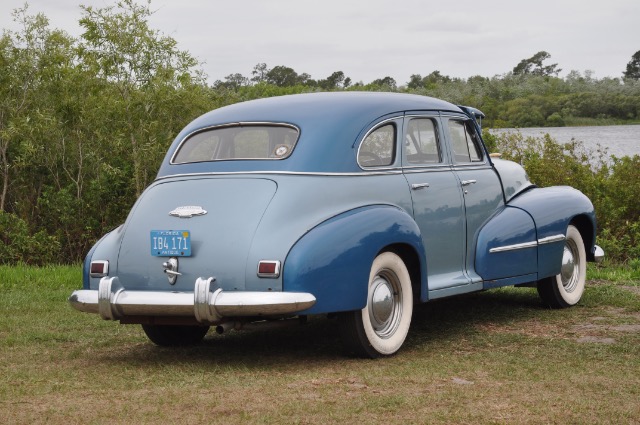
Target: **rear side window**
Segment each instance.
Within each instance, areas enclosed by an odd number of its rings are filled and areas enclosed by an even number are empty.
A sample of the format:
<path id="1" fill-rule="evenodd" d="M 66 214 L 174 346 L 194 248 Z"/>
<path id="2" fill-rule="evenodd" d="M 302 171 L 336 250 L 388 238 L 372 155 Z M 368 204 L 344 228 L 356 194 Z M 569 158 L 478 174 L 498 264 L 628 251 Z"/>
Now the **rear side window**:
<path id="1" fill-rule="evenodd" d="M 361 144 L 358 153 L 358 162 L 363 168 L 370 167 L 387 166 L 392 164 L 395 159 L 395 151 L 396 129 L 395 124 L 386 124 L 376 129 L 367 135 Z"/>
<path id="2" fill-rule="evenodd" d="M 451 120 L 448 122 L 455 162 L 464 163 L 475 162 L 479 162 L 483 161 L 482 149 L 480 147 L 480 142 L 477 137 L 475 131 L 470 126 L 468 122 L 455 120 Z"/>
<path id="3" fill-rule="evenodd" d="M 291 153 L 298 139 L 299 131 L 296 127 L 281 125 L 261 125 L 241 125 L 225 126 L 208 129 L 189 136 L 179 147 L 171 162 L 175 164 L 225 160 L 276 160 L 287 158 Z"/>
<path id="4" fill-rule="evenodd" d="M 406 136 L 405 137 L 404 148 L 406 159 L 409 164 L 421 164 L 440 163 L 441 159 L 436 129 L 432 120 L 427 118 L 420 118 L 416 119 L 412 119 L 409 123 Z"/>

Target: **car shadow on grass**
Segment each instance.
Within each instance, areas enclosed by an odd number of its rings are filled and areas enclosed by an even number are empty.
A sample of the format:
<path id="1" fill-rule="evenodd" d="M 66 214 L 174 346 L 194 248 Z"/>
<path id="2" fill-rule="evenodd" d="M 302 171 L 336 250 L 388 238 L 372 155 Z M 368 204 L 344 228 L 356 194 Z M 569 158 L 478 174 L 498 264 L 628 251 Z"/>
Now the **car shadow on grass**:
<path id="1" fill-rule="evenodd" d="M 155 363 L 165 365 L 173 363 L 180 364 L 194 363 L 222 365 L 233 367 L 280 368 L 283 364 L 310 367 L 314 364 L 323 364 L 341 359 L 349 359 L 342 350 L 337 319 L 320 316 L 310 318 L 306 324 L 274 329 L 267 328 L 244 331 L 230 331 L 218 336 L 212 328 L 201 344 L 189 347 L 159 347 L 146 340 L 142 332 L 139 342 L 120 348 L 114 347 L 98 355 L 104 361 L 119 363 L 147 365 Z M 504 323 L 516 324 L 540 315 L 545 308 L 540 301 L 535 290 L 525 289 L 490 291 L 437 300 L 415 306 L 409 334 L 401 351 L 426 349 L 425 344 L 463 339 L 476 325 L 490 323 L 498 326 Z"/>

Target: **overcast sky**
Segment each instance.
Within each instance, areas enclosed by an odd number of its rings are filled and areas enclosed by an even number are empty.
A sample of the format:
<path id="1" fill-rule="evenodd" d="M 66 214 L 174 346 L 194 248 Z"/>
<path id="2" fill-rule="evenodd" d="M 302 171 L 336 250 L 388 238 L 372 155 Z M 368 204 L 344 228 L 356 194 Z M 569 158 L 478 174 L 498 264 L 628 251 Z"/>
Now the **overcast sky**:
<path id="1" fill-rule="evenodd" d="M 389 75 L 401 85 L 407 83 L 411 74 L 429 75 L 435 69 L 448 76 L 466 78 L 475 75 L 490 77 L 511 71 L 518 62 L 542 50 L 549 52 L 552 58 L 544 64 L 557 63 L 564 77 L 570 70 L 593 71 L 596 78 L 621 77 L 632 55 L 640 49 L 640 0 L 575 1 L 555 0 L 520 1 L 516 0 L 457 0 L 453 1 L 405 0 L 328 0 L 316 1 L 292 0 L 152 0 L 152 8 L 157 11 L 151 19 L 152 27 L 176 39 L 180 48 L 188 51 L 202 62 L 211 82 L 233 73 L 239 73 L 250 77 L 255 64 L 265 62 L 269 68 L 284 64 L 299 73 L 307 72 L 315 79 L 322 79 L 339 70 L 354 81 L 370 82 Z M 74 36 L 82 34 L 78 22 L 82 14 L 79 4 L 103 7 L 114 4 L 116 0 L 30 0 L 29 9 L 32 14 L 42 12 L 49 18 L 51 27 L 61 29 Z M 0 6 L 0 28 L 17 29 L 11 18 L 11 11 L 23 5 L 25 0 L 2 0 Z"/>

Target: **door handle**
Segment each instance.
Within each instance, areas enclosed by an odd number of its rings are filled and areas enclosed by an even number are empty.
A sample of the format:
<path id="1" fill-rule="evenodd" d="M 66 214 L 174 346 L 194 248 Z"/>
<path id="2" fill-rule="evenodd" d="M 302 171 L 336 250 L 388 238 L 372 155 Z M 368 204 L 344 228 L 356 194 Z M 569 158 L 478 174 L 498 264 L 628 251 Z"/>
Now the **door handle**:
<path id="1" fill-rule="evenodd" d="M 429 183 L 418 183 L 416 184 L 412 184 L 411 187 L 412 190 L 417 190 L 430 187 L 429 186 Z"/>
<path id="2" fill-rule="evenodd" d="M 462 186 L 467 186 L 473 184 L 474 184 L 478 181 L 476 180 L 465 180 L 461 181 L 461 183 Z"/>

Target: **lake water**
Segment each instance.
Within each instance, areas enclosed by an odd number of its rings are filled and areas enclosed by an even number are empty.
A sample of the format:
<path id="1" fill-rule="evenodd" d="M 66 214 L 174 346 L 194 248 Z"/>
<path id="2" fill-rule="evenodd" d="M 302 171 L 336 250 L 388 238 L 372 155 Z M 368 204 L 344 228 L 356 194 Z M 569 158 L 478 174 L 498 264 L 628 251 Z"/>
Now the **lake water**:
<path id="1" fill-rule="evenodd" d="M 615 155 L 616 157 L 640 155 L 640 125 L 621 125 L 617 126 L 598 126 L 576 127 L 558 127 L 510 129 L 491 129 L 490 132 L 497 135 L 507 132 L 514 132 L 519 131 L 524 136 L 542 137 L 547 133 L 554 139 L 561 143 L 569 142 L 573 139 L 582 142 L 588 150 L 595 150 L 599 145 L 606 148 L 609 155 Z"/>

